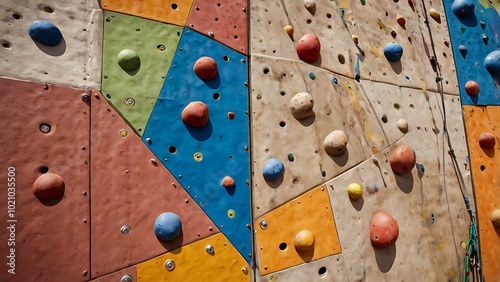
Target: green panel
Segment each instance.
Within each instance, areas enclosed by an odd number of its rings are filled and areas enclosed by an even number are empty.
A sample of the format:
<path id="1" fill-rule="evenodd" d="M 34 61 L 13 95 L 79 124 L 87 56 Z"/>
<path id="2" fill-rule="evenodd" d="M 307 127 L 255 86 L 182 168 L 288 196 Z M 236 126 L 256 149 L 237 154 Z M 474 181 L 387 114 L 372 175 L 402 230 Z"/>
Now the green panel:
<path id="1" fill-rule="evenodd" d="M 104 96 L 141 137 L 165 79 L 182 33 L 182 27 L 167 24 L 112 12 L 105 12 L 103 50 L 102 91 Z M 133 50 L 138 55 L 140 62 L 137 68 L 133 69 L 137 64 L 137 58 L 134 58 L 134 52 L 129 51 L 119 55 L 122 60 L 119 64 L 118 54 L 126 49 Z"/>

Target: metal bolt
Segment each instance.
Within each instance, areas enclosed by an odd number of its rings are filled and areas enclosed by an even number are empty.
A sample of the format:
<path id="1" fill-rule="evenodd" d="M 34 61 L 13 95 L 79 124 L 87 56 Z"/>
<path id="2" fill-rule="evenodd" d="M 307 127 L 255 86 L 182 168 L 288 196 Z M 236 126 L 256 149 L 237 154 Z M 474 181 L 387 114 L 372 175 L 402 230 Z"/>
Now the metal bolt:
<path id="1" fill-rule="evenodd" d="M 246 275 L 247 273 L 248 275 L 248 268 L 246 267 L 242 267 L 241 271 Z"/>
<path id="2" fill-rule="evenodd" d="M 260 221 L 259 225 L 261 229 L 266 230 L 268 228 L 268 224 L 267 220 L 264 219 Z"/>
<path id="3" fill-rule="evenodd" d="M 175 268 L 175 261 L 171 259 L 170 259 L 166 261 L 164 267 L 165 265 L 166 270 L 169 271 L 173 271 Z"/>
<path id="4" fill-rule="evenodd" d="M 51 125 L 46 123 L 41 123 L 43 124 L 40 124 L 39 130 L 43 133 L 47 134 L 48 133 L 51 131 Z"/>
<path id="5" fill-rule="evenodd" d="M 132 282 L 133 280 L 131 276 L 127 274 L 128 275 L 124 275 L 121 279 L 120 282 Z"/>
<path id="6" fill-rule="evenodd" d="M 208 254 L 213 254 L 214 252 L 214 247 L 211 245 L 207 245 L 205 249 Z"/>
<path id="7" fill-rule="evenodd" d="M 149 144 L 153 143 L 152 142 L 151 138 L 147 137 L 149 138 L 146 138 L 147 143 Z"/>
<path id="8" fill-rule="evenodd" d="M 165 51 L 165 49 L 166 49 L 164 45 L 158 45 L 157 48 L 161 51 Z"/>
<path id="9" fill-rule="evenodd" d="M 127 225 L 125 225 L 121 227 L 120 230 L 121 234 L 124 235 L 128 235 L 130 233 L 131 229 L 131 227 Z"/>
<path id="10" fill-rule="evenodd" d="M 86 102 L 90 101 L 90 97 L 89 94 L 85 93 L 81 95 L 81 97 L 82 101 Z"/>
<path id="11" fill-rule="evenodd" d="M 134 106 L 135 104 L 135 100 L 132 98 L 126 98 L 124 102 L 127 106 Z"/>

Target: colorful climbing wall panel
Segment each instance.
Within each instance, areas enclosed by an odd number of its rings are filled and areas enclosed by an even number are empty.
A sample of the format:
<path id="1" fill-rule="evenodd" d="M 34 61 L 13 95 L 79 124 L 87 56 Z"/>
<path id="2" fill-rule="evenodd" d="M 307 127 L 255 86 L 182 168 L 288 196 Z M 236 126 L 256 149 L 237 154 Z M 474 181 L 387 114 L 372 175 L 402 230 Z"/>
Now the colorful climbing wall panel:
<path id="1" fill-rule="evenodd" d="M 498 3 L 495 8 L 491 2 L 486 1 L 466 0 L 455 1 L 445 0 L 446 15 L 450 25 L 449 33 L 451 37 L 456 66 L 458 77 L 460 96 L 464 105 L 500 105 L 500 91 L 498 88 L 500 84 L 500 78 L 498 74 L 500 53 L 498 50 L 500 46 L 498 35 L 500 31 L 500 19 L 498 15 Z M 467 84 L 475 84 L 475 86 L 471 86 Z"/>
<path id="2" fill-rule="evenodd" d="M 188 192 L 246 259 L 250 259 L 251 250 L 250 229 L 250 210 L 248 133 L 247 92 L 248 77 L 246 57 L 192 30 L 185 29 L 171 67 L 142 139 L 161 161 L 172 173 Z M 183 110 L 189 103 L 199 101 L 208 106 L 208 120 L 205 126 L 197 128 L 185 124 L 181 118 Z M 201 80 L 192 69 L 196 61 L 205 55 L 216 60 L 218 72 L 212 80 Z M 226 175 L 234 179 L 234 185 L 225 189 L 221 182 Z"/>
<path id="3" fill-rule="evenodd" d="M 1 15 L 0 28 L 0 54 L 2 65 L 0 76 L 80 88 L 98 89 L 100 85 L 101 57 L 102 13 L 96 1 L 83 1 L 76 3 L 63 0 L 50 0 L 42 2 L 20 1 L 1 1 L 0 6 Z M 50 38 L 55 41 L 50 46 L 40 43 L 36 38 Z"/>
<path id="4" fill-rule="evenodd" d="M 121 118 L 98 92 L 92 98 L 91 139 L 92 156 L 91 160 L 92 210 L 92 249 L 101 251 L 92 252 L 92 277 L 97 277 L 143 261 L 219 232 L 217 228 L 176 180 L 133 131 Z M 159 240 L 152 231 L 156 217 L 164 212 L 172 212 L 179 216 L 182 224 L 182 234 L 169 241 Z"/>
<path id="5" fill-rule="evenodd" d="M 145 127 L 160 91 L 176 50 L 183 28 L 175 26 L 112 12 L 105 12 L 103 52 L 103 73 L 102 92 L 106 97 L 139 135 L 143 134 Z"/>
<path id="6" fill-rule="evenodd" d="M 250 268 L 248 264 L 223 234 L 218 234 L 199 241 L 140 264 L 137 267 L 137 282 L 178 281 L 199 281 L 201 277 L 205 281 L 250 281 Z"/>
<path id="7" fill-rule="evenodd" d="M 121 13 L 162 22 L 174 24 L 180 26 L 184 25 L 188 16 L 193 0 L 167 0 L 169 1 L 153 0 L 138 1 L 132 0 L 104 0 L 100 2 L 102 9 Z"/>
<path id="8" fill-rule="evenodd" d="M 463 110 L 470 153 L 470 158 L 471 168 L 473 175 L 474 189 L 477 211 L 482 267 L 484 273 L 485 281 L 496 281 L 500 267 L 499 259 L 500 251 L 500 222 L 494 221 L 500 221 L 495 213 L 499 213 L 500 205 L 500 177 L 499 158 L 498 151 L 500 147 L 497 130 L 500 125 L 500 109 L 496 106 L 479 107 L 471 106 L 464 106 Z M 491 134 L 492 139 L 485 140 L 483 136 L 486 133 Z"/>
<path id="9" fill-rule="evenodd" d="M 289 267 L 315 260 L 341 252 L 341 247 L 338 238 L 334 219 L 325 184 L 298 197 L 257 219 L 254 224 L 255 228 L 260 271 L 261 275 L 272 273 Z"/>
<path id="10" fill-rule="evenodd" d="M 0 179 L 5 184 L 0 203 L 4 211 L 1 215 L 0 251 L 2 251 L 0 281 L 32 281 L 36 279 L 47 281 L 81 281 L 90 279 L 90 209 L 89 172 L 89 130 L 90 108 L 85 99 L 89 95 L 90 91 L 47 84 L 36 83 L 0 78 L 0 101 L 3 106 L 0 115 L 1 120 L 8 121 L 1 129 L 0 149 L 2 158 L 0 166 L 3 172 Z"/>

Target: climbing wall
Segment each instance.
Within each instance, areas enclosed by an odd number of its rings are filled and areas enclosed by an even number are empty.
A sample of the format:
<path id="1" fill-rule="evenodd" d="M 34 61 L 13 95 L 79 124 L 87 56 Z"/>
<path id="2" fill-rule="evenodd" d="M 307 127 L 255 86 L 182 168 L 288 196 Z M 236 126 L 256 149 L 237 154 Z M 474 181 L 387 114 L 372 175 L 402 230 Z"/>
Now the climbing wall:
<path id="1" fill-rule="evenodd" d="M 0 180 L 4 188 L 0 201 L 0 281 L 241 281 L 468 281 L 475 275 L 484 275 L 484 281 L 499 281 L 500 207 L 498 148 L 500 67 L 498 3 L 473 0 L 413 1 L 319 0 L 287 1 L 112 0 L 72 2 L 67 0 L 21 1 L 0 2 L 0 60 L 0 119 L 6 122 L 0 130 Z"/>

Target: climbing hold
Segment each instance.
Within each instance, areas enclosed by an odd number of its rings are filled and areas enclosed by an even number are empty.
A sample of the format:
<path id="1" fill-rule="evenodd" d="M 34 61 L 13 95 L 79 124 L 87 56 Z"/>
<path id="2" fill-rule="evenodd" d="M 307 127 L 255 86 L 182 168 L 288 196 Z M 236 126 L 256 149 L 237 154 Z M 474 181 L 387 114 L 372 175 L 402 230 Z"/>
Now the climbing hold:
<path id="1" fill-rule="evenodd" d="M 198 77 L 203 80 L 210 80 L 216 77 L 218 69 L 216 61 L 213 58 L 209 57 L 200 57 L 195 63 L 193 67 L 193 70 Z"/>
<path id="2" fill-rule="evenodd" d="M 408 132 L 408 122 L 404 119 L 400 119 L 399 121 L 398 119 L 397 125 L 400 131 L 404 133 Z"/>
<path id="3" fill-rule="evenodd" d="M 315 14 L 316 10 L 316 4 L 314 0 L 305 0 L 304 3 L 305 8 L 313 15 Z"/>
<path id="4" fill-rule="evenodd" d="M 140 66 L 140 59 L 138 53 L 133 50 L 129 49 L 125 49 L 121 51 L 120 52 L 117 57 L 118 63 L 124 70 L 129 71 L 135 70 L 136 68 Z"/>
<path id="5" fill-rule="evenodd" d="M 233 112 L 228 112 L 228 114 L 227 115 L 230 120 L 233 120 L 235 117 L 235 113 Z"/>
<path id="6" fill-rule="evenodd" d="M 394 150 L 389 159 L 390 164 L 393 171 L 398 174 L 404 174 L 410 171 L 415 165 L 416 161 L 415 152 L 410 146 L 406 145 L 400 145 Z"/>
<path id="7" fill-rule="evenodd" d="M 288 25 L 284 27 L 285 32 L 289 35 L 290 38 L 293 42 L 293 32 L 294 30 L 292 26 Z"/>
<path id="8" fill-rule="evenodd" d="M 296 46 L 296 50 L 298 55 L 300 59 L 308 63 L 313 63 L 319 57 L 320 53 L 321 45 L 319 40 L 317 36 L 313 34 L 305 34 L 299 41 Z"/>
<path id="9" fill-rule="evenodd" d="M 29 30 L 29 35 L 33 40 L 45 45 L 50 46 L 55 46 L 59 44 L 62 39 L 62 35 L 59 29 L 56 25 L 51 22 L 47 20 L 36 20 L 30 25 Z"/>
<path id="10" fill-rule="evenodd" d="M 436 9 L 432 8 L 429 11 L 430 16 L 436 21 L 436 22 L 441 23 L 441 19 L 440 14 Z"/>
<path id="11" fill-rule="evenodd" d="M 408 3 L 413 12 L 415 12 L 414 4 L 412 0 L 408 0 Z"/>
<path id="12" fill-rule="evenodd" d="M 374 215 L 371 221 L 370 226 L 370 238 L 372 245 L 378 248 L 382 249 L 387 247 L 396 241 L 399 234 L 399 228 L 396 219 L 389 214 L 385 212 L 379 212 Z"/>
<path id="13" fill-rule="evenodd" d="M 484 65 L 487 70 L 494 79 L 499 80 L 500 80 L 500 52 L 499 50 L 495 50 L 487 55 L 484 60 Z"/>
<path id="14" fill-rule="evenodd" d="M 489 37 L 485 34 L 483 34 L 482 37 L 482 39 L 486 46 L 487 44 L 488 46 Z"/>
<path id="15" fill-rule="evenodd" d="M 467 53 L 467 47 L 464 45 L 459 45 L 458 50 L 459 48 L 459 51 L 463 57 L 464 58 L 466 57 Z"/>
<path id="16" fill-rule="evenodd" d="M 336 130 L 328 134 L 324 140 L 323 145 L 327 153 L 334 156 L 337 155 L 341 154 L 345 149 L 347 145 L 348 139 L 347 135 L 342 131 L 340 130 Z"/>
<path id="17" fill-rule="evenodd" d="M 314 247 L 315 239 L 314 235 L 311 231 L 307 230 L 302 230 L 296 234 L 294 241 L 294 245 L 297 250 L 298 251 L 302 252 L 306 252 L 312 250 Z"/>
<path id="18" fill-rule="evenodd" d="M 357 183 L 352 183 L 350 184 L 349 185 L 347 189 L 348 193 L 348 194 L 351 200 L 358 200 L 362 197 L 363 191 L 361 186 Z"/>
<path id="19" fill-rule="evenodd" d="M 452 4 L 452 10 L 454 14 L 458 17 L 471 15 L 474 11 L 475 7 L 474 3 L 470 0 L 455 0 Z"/>
<path id="20" fill-rule="evenodd" d="M 476 95 L 478 95 L 480 89 L 478 83 L 474 81 L 468 81 L 465 85 L 465 89 L 467 93 L 467 94 L 475 96 Z"/>
<path id="21" fill-rule="evenodd" d="M 52 173 L 45 173 L 38 177 L 35 181 L 33 185 L 33 194 L 40 200 L 54 200 L 59 198 L 64 195 L 65 189 L 65 185 L 64 181 L 60 175 Z"/>
<path id="22" fill-rule="evenodd" d="M 500 209 L 496 208 L 498 209 L 494 209 L 490 217 L 493 224 L 496 228 L 500 228 Z"/>
<path id="23" fill-rule="evenodd" d="M 481 148 L 485 149 L 489 149 L 494 148 L 496 143 L 495 137 L 492 133 L 486 132 L 484 132 L 480 134 L 479 139 L 479 144 Z"/>
<path id="24" fill-rule="evenodd" d="M 182 121 L 187 125 L 193 127 L 202 127 L 206 125 L 208 121 L 209 113 L 208 108 L 206 104 L 200 101 L 197 101 L 189 103 L 182 112 L 181 117 Z"/>
<path id="25" fill-rule="evenodd" d="M 392 43 L 388 43 L 384 48 L 384 54 L 387 59 L 392 62 L 396 62 L 400 60 L 403 54 L 403 50 L 401 45 L 395 42 L 390 42 Z"/>
<path id="26" fill-rule="evenodd" d="M 398 14 L 396 19 L 397 19 L 398 24 L 404 29 L 405 29 L 406 20 L 405 19 L 403 16 Z"/>
<path id="27" fill-rule="evenodd" d="M 159 215 L 156 220 L 154 226 L 154 231 L 157 237 L 162 240 L 168 241 L 173 239 L 179 235 L 182 229 L 182 225 L 179 216 L 174 213 L 170 212 L 166 212 Z"/>
<path id="28" fill-rule="evenodd" d="M 313 113 L 313 109 L 314 103 L 313 96 L 308 93 L 302 92 L 297 94 L 291 99 L 290 104 L 290 108 L 293 116 L 298 120 L 306 118 L 312 115 Z"/>
<path id="29" fill-rule="evenodd" d="M 359 42 L 359 39 L 357 35 L 353 34 L 352 37 L 353 42 L 356 44 L 360 43 Z"/>
<path id="30" fill-rule="evenodd" d="M 235 182 L 233 178 L 229 176 L 226 176 L 222 179 L 221 184 L 222 186 L 226 188 L 230 188 L 234 186 L 235 184 Z"/>
<path id="31" fill-rule="evenodd" d="M 272 159 L 267 160 L 263 168 L 263 175 L 265 179 L 270 180 L 275 180 L 279 178 L 283 173 L 284 172 L 284 168 L 283 163 L 279 160 L 274 158 L 270 158 Z"/>

